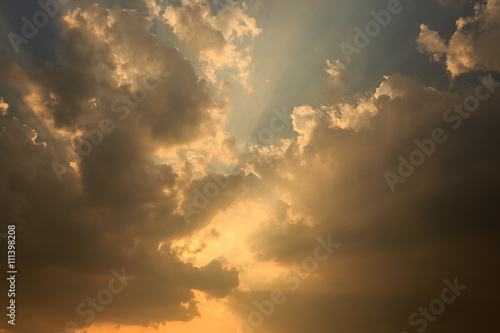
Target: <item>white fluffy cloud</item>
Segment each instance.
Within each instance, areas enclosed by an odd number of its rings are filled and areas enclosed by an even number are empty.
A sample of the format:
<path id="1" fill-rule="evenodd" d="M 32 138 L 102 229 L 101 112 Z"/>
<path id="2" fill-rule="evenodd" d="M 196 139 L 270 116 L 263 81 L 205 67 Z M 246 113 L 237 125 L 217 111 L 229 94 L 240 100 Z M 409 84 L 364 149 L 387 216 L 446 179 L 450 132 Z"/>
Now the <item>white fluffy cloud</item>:
<path id="1" fill-rule="evenodd" d="M 475 15 L 471 17 L 458 19 L 456 23 L 457 29 L 449 41 L 445 41 L 437 32 L 432 30 L 427 25 L 421 25 L 421 31 L 419 37 L 417 38 L 418 50 L 422 53 L 430 54 L 433 61 L 440 61 L 444 59 L 448 70 L 452 77 L 475 70 L 483 70 L 487 71 L 491 70 L 500 71 L 500 48 L 497 41 L 500 40 L 500 1 L 496 0 L 489 0 L 482 4 L 476 4 L 475 11 Z"/>
<path id="2" fill-rule="evenodd" d="M 174 33 L 183 45 L 200 63 L 205 75 L 213 82 L 217 82 L 217 72 L 224 69 L 232 69 L 236 71 L 235 79 L 245 86 L 248 92 L 252 90 L 248 82 L 251 66 L 251 48 L 254 38 L 260 34 L 261 30 L 257 27 L 255 19 L 248 16 L 245 12 L 246 5 L 243 3 L 239 4 L 235 1 L 229 0 L 223 5 L 211 7 L 209 2 L 205 0 L 183 0 L 181 6 L 172 5 L 165 1 L 145 0 L 151 15 L 162 20 L 173 27 Z"/>
<path id="3" fill-rule="evenodd" d="M 5 102 L 3 97 L 0 97 L 0 115 L 4 115 L 6 114 L 9 107 L 9 105 Z"/>

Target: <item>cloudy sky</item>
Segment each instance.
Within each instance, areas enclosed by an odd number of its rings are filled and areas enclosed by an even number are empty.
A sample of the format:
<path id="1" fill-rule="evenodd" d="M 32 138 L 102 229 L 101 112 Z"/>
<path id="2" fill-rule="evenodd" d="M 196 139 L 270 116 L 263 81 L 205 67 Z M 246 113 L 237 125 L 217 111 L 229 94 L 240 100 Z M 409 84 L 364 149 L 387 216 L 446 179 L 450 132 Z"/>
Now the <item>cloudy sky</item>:
<path id="1" fill-rule="evenodd" d="M 15 225 L 17 269 L 15 327 L 3 311 L 0 332 L 86 333 L 312 333 L 492 332 L 498 330 L 499 263 L 500 106 L 500 0 L 102 0 L 55 0 L 27 1 L 3 0 L 0 4 L 0 243 L 6 273 L 8 225 Z M 2 308 L 9 306 L 8 283 L 2 285 Z"/>

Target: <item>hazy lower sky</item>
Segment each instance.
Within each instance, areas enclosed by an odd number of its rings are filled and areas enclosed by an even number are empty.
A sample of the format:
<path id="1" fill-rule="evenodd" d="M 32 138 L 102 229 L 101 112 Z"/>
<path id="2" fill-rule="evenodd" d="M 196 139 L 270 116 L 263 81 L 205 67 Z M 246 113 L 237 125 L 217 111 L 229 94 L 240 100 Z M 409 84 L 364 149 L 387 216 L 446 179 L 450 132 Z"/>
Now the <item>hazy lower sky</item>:
<path id="1" fill-rule="evenodd" d="M 16 247 L 15 291 L 11 279 L 1 284 L 3 310 L 0 332 L 89 333 L 301 333 L 318 332 L 359 333 L 462 332 L 495 331 L 500 270 L 498 237 L 500 86 L 500 0 L 349 0 L 105 0 L 54 0 L 24 1 L 4 0 L 0 5 L 0 244 L 7 278 L 7 255 Z M 7 232 L 15 229 L 15 245 Z"/>

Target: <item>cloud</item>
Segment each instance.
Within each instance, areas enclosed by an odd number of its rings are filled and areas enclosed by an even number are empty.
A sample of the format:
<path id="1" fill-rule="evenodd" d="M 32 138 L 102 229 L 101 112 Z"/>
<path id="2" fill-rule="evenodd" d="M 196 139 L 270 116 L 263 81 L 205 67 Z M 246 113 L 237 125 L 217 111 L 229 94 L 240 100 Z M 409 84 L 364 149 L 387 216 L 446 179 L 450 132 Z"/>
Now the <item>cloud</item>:
<path id="1" fill-rule="evenodd" d="M 0 97 L 0 115 L 2 116 L 6 115 L 7 111 L 8 111 L 9 105 L 5 102 L 3 97 Z"/>
<path id="2" fill-rule="evenodd" d="M 333 64 L 327 59 L 327 67 L 326 71 L 329 76 L 328 81 L 331 86 L 336 87 L 340 87 L 341 91 L 346 92 L 349 90 L 350 80 L 346 72 L 346 67 L 337 59 Z"/>
<path id="3" fill-rule="evenodd" d="M 112 270 L 126 268 L 126 272 L 137 277 L 102 313 L 97 313 L 96 321 L 128 325 L 156 325 L 169 321 L 187 321 L 199 315 L 194 289 L 216 298 L 227 297 L 239 284 L 238 272 L 216 261 L 197 267 L 181 261 L 170 249 L 171 241 L 190 233 L 177 209 L 179 196 L 192 185 L 183 174 L 178 174 L 169 164 L 157 162 L 155 153 L 160 149 L 183 147 L 201 140 L 210 140 L 216 131 L 212 117 L 217 117 L 218 109 L 206 80 L 198 77 L 191 65 L 177 49 L 163 44 L 150 32 L 151 23 L 135 11 L 114 7 L 106 10 L 95 4 L 85 8 L 78 8 L 62 17 L 60 24 L 64 38 L 57 48 L 58 64 L 46 63 L 44 67 L 33 71 L 19 67 L 2 58 L 0 65 L 8 69 L 3 80 L 21 96 L 15 99 L 13 112 L 25 114 L 23 122 L 9 114 L 1 116 L 0 150 L 3 162 L 0 167 L 1 220 L 16 224 L 25 244 L 19 247 L 19 264 L 23 267 L 22 288 L 17 296 L 20 306 L 18 316 L 31 319 L 17 321 L 18 332 L 47 331 L 62 331 L 67 321 L 75 321 L 80 328 L 89 324 L 74 313 L 77 305 L 107 286 Z M 102 118 L 108 118 L 115 127 L 111 133 L 104 134 L 101 143 L 94 145 L 91 154 L 71 161 L 75 171 L 63 174 L 64 181 L 59 182 L 52 167 L 54 161 L 69 163 L 65 142 L 74 150 L 85 138 L 85 130 L 93 134 Z M 135 108 L 122 101 L 120 112 L 114 112 L 112 105 L 117 99 L 134 93 L 147 76 L 149 85 L 154 84 L 154 75 L 167 71 L 171 75 L 160 77 L 156 87 Z M 29 126 L 40 123 L 48 124 L 41 137 Z M 120 119 L 128 107 L 128 117 Z M 7 107 L 2 98 L 2 110 Z"/>
<path id="4" fill-rule="evenodd" d="M 466 18 L 459 18 L 456 23 L 457 29 L 450 39 L 447 43 L 438 33 L 432 30 L 427 26 L 422 24 L 420 34 L 417 39 L 418 49 L 422 54 L 430 54 L 433 61 L 439 62 L 444 58 L 447 69 L 453 78 L 461 74 L 473 71 L 481 70 L 486 71 L 500 71 L 499 50 L 496 42 L 500 37 L 500 31 L 498 27 L 500 20 L 500 3 L 496 0 L 489 0 L 482 4 L 476 4 L 474 16 Z"/>
<path id="5" fill-rule="evenodd" d="M 258 236 L 249 239 L 257 259 L 291 269 L 313 254 L 316 237 L 329 235 L 342 246 L 330 260 L 320 264 L 318 271 L 304 280 L 298 291 L 291 291 L 291 284 L 272 274 L 262 287 L 233 294 L 230 303 L 237 315 L 244 319 L 256 309 L 252 302 L 265 300 L 273 289 L 283 290 L 288 300 L 283 306 L 278 306 L 260 329 L 264 331 L 283 332 L 325 331 L 333 327 L 342 332 L 375 332 L 411 330 L 407 318 L 421 306 L 438 297 L 444 279 L 456 276 L 464 283 L 477 289 L 476 297 L 462 297 L 460 309 L 445 309 L 451 313 L 431 324 L 435 330 L 461 326 L 471 329 L 477 325 L 496 327 L 494 321 L 479 308 L 496 303 L 489 290 L 500 272 L 489 264 L 489 259 L 480 263 L 481 276 L 477 275 L 477 252 L 485 258 L 495 251 L 496 241 L 492 235 L 499 231 L 488 216 L 495 216 L 495 188 L 498 177 L 496 170 L 500 163 L 494 142 L 499 138 L 493 125 L 499 120 L 497 107 L 500 97 L 498 92 L 483 103 L 478 111 L 465 120 L 461 128 L 455 132 L 443 119 L 444 112 L 464 97 L 426 86 L 417 79 L 394 73 L 386 78 L 368 98 L 375 109 L 369 118 L 369 126 L 355 130 L 332 125 L 333 116 L 307 105 L 295 108 L 292 116 L 294 129 L 299 135 L 297 139 L 284 142 L 282 149 L 272 148 L 259 151 L 252 167 L 260 177 L 260 184 L 286 200 L 285 208 L 276 211 L 274 220 L 264 224 Z M 436 148 L 436 152 L 394 193 L 390 191 L 383 176 L 384 171 L 397 169 L 399 155 L 407 156 L 415 147 L 414 139 L 424 140 L 437 127 L 443 127 L 449 140 Z M 293 210 L 298 222 L 284 217 L 288 208 Z M 469 313 L 468 320 L 460 320 L 460 313 Z M 474 90 L 462 92 L 466 96 Z"/>
<path id="6" fill-rule="evenodd" d="M 442 114 L 475 91 L 468 86 L 461 92 L 439 90 L 414 77 L 397 73 L 385 77 L 376 89 L 347 96 L 352 78 L 340 62 L 327 62 L 328 83 L 338 94 L 331 104 L 296 105 L 291 116 L 294 133 L 276 144 L 248 147 L 240 154 L 236 140 L 224 129 L 226 103 L 214 98 L 214 82 L 199 76 L 184 55 L 152 34 L 152 21 L 134 10 L 93 5 L 72 10 L 58 21 L 63 38 L 55 51 L 57 58 L 36 69 L 24 68 L 1 56 L 2 86 L 0 109 L 0 221 L 16 224 L 19 237 L 18 262 L 21 267 L 17 332 L 63 331 L 66 322 L 75 320 L 80 328 L 88 325 L 74 312 L 78 305 L 107 287 L 114 268 L 136 277 L 96 318 L 96 324 L 156 326 L 171 322 L 188 322 L 201 315 L 201 300 L 227 305 L 234 315 L 245 318 L 255 309 L 254 300 L 263 301 L 275 287 L 284 291 L 288 301 L 266 319 L 261 332 L 289 333 L 337 331 L 359 333 L 409 330 L 408 316 L 440 295 L 443 280 L 456 277 L 471 288 L 431 326 L 435 331 L 474 331 L 479 327 L 494 330 L 498 326 L 492 313 L 497 300 L 493 289 L 500 277 L 498 262 L 498 191 L 500 159 L 498 152 L 499 92 L 493 94 L 454 131 Z M 232 47 L 245 38 L 253 39 L 260 32 L 240 7 L 216 13 L 198 1 L 190 0 L 180 6 L 148 1 L 151 18 L 167 21 L 182 44 L 204 64 L 206 73 L 228 66 L 247 74 L 246 53 Z M 420 51 L 444 60 L 456 81 L 460 73 L 481 69 L 496 69 L 496 48 L 482 43 L 497 32 L 492 15 L 496 2 L 478 8 L 475 18 L 459 20 L 456 40 L 447 42 L 425 25 L 419 38 Z M 406 156 L 437 127 L 445 129 L 448 140 L 393 193 L 382 175 L 388 170 L 397 172 L 399 155 Z M 328 237 L 343 246 L 303 281 L 298 291 L 280 277 L 313 254 L 317 237 Z M 182 204 L 191 205 L 215 178 L 227 185 L 186 223 L 181 213 Z M 103 117 L 111 120 L 115 130 L 105 134 L 88 156 L 74 157 L 79 144 L 98 128 Z M 140 103 L 125 99 L 146 83 L 153 84 L 157 74 L 157 84 Z M 55 160 L 73 166 L 59 183 L 52 165 Z M 219 170 L 237 160 L 243 172 Z M 455 45 L 469 46 L 459 52 Z"/>
<path id="7" fill-rule="evenodd" d="M 202 0 L 183 0 L 181 6 L 170 5 L 166 2 L 161 3 L 151 0 L 146 0 L 151 17 L 160 19 L 172 26 L 175 34 L 184 47 L 199 61 L 206 76 L 213 82 L 217 82 L 217 72 L 228 68 L 236 70 L 236 80 L 245 86 L 248 91 L 252 90 L 248 82 L 252 60 L 251 55 L 251 47 L 254 39 L 262 32 L 257 26 L 255 20 L 245 13 L 246 6 L 243 2 L 242 6 L 231 0 L 224 4 L 219 12 L 210 6 L 208 1 Z"/>

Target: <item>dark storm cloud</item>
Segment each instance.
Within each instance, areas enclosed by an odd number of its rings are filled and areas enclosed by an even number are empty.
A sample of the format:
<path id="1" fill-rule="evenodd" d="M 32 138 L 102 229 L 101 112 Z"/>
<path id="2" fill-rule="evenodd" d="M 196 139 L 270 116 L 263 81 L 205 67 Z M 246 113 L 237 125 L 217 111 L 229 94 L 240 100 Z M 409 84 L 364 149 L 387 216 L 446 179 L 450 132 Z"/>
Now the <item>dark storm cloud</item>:
<path id="1" fill-rule="evenodd" d="M 0 150 L 3 158 L 0 164 L 1 183 L 1 218 L 3 225 L 15 223 L 23 240 L 19 242 L 18 259 L 24 273 L 19 275 L 18 315 L 23 318 L 16 327 L 18 332 L 46 331 L 63 331 L 67 321 L 75 321 L 80 328 L 88 325 L 87 318 L 74 314 L 78 305 L 107 286 L 114 269 L 121 273 L 123 268 L 136 278 L 94 319 L 101 322 L 136 325 L 158 324 L 170 320 L 185 321 L 199 315 L 192 290 L 197 289 L 217 298 L 225 296 L 238 286 L 238 272 L 224 268 L 215 261 L 199 269 L 183 262 L 170 252 L 169 241 L 189 232 L 181 216 L 177 214 L 176 193 L 185 190 L 178 185 L 178 176 L 170 165 L 153 163 L 154 151 L 159 147 L 194 141 L 213 132 L 209 112 L 214 103 L 207 84 L 196 76 L 192 67 L 176 49 L 163 45 L 149 32 L 150 22 L 135 12 L 117 7 L 107 10 L 95 5 L 85 9 L 78 9 L 64 17 L 61 24 L 64 39 L 58 46 L 58 64 L 47 63 L 37 71 L 21 69 L 2 57 L 3 82 L 24 98 L 14 99 L 8 114 L 1 119 Z M 102 136 L 102 142 L 93 147 L 91 155 L 83 156 L 76 172 L 67 172 L 59 183 L 51 166 L 54 161 L 66 161 L 66 151 L 41 142 L 54 140 L 50 135 L 36 139 L 36 132 L 13 117 L 20 110 L 32 116 L 27 119 L 34 124 L 36 119 L 54 123 L 54 137 L 77 130 L 94 131 L 103 117 L 111 120 L 115 130 Z M 169 72 L 136 108 L 129 107 L 129 116 L 121 121 L 122 112 L 115 112 L 110 105 L 123 95 L 128 96 L 149 74 L 149 85 L 155 82 L 148 68 Z M 85 138 L 76 136 L 74 140 L 75 147 Z M 158 246 L 162 241 L 161 254 Z"/>
<path id="2" fill-rule="evenodd" d="M 343 99 L 342 104 L 315 108 L 304 106 L 295 108 L 292 116 L 296 137 L 283 141 L 283 147 L 263 147 L 252 160 L 240 155 L 250 176 L 224 176 L 208 170 L 196 177 L 199 170 L 184 156 L 179 157 L 184 167 L 158 163 L 155 154 L 159 148 L 173 148 L 213 137 L 218 125 L 211 115 L 221 103 L 213 99 L 210 85 L 196 74 L 192 66 L 177 49 L 161 43 L 150 31 L 151 22 L 135 11 L 91 5 L 71 12 L 58 22 L 63 38 L 56 49 L 57 59 L 31 70 L 0 57 L 2 114 L 8 102 L 8 112 L 0 117 L 0 218 L 3 230 L 11 223 L 17 224 L 19 265 L 18 332 L 61 332 L 69 320 L 81 327 L 90 324 L 74 310 L 108 286 L 114 271 L 134 276 L 95 319 L 99 323 L 156 326 L 167 321 L 188 321 L 199 315 L 195 290 L 202 291 L 210 298 L 229 297 L 231 309 L 244 319 L 257 308 L 251 303 L 268 299 L 272 289 L 281 289 L 287 298 L 265 322 L 261 332 L 413 332 L 407 317 L 441 295 L 444 279 L 457 280 L 468 287 L 425 332 L 464 332 L 497 330 L 496 311 L 499 278 L 498 207 L 500 92 L 493 93 L 455 130 L 443 120 L 443 113 L 473 93 L 480 81 L 458 76 L 452 84 L 465 88 L 459 93 L 430 88 L 419 79 L 395 73 L 386 78 L 376 92 Z M 265 221 L 242 221 L 260 225 L 246 238 L 238 239 L 257 263 L 270 262 L 279 267 L 294 267 L 313 255 L 318 235 L 343 245 L 309 277 L 300 279 L 300 288 L 292 290 L 290 280 L 270 278 L 255 288 L 239 288 L 239 271 L 212 260 L 197 268 L 179 256 L 183 249 L 170 248 L 173 241 L 194 235 L 232 204 L 252 199 L 276 190 L 273 216 Z M 211 47 L 220 51 L 224 46 L 219 33 L 201 23 L 202 10 L 189 7 L 186 11 L 179 10 L 177 32 L 193 53 Z M 444 128 L 447 138 L 393 193 L 383 173 L 397 173 L 400 154 L 406 159 L 417 147 L 414 141 L 428 139 L 435 128 Z M 59 183 L 52 166 L 54 161 L 68 161 L 62 140 L 76 147 L 89 138 L 76 133 L 86 131 L 94 133 L 103 119 L 112 120 L 113 131 L 103 134 L 88 156 L 82 156 L 75 172 L 66 172 Z M 477 62 L 465 71 L 474 77 L 488 73 L 468 72 L 472 69 L 498 69 L 495 44 L 497 11 L 478 19 L 488 20 L 486 35 L 477 49 L 463 43 Z M 457 50 L 425 29 L 420 42 L 438 41 L 422 51 L 450 56 Z M 331 85 L 342 85 L 341 94 L 349 90 L 351 77 L 336 62 L 328 67 Z M 163 74 L 141 102 L 129 98 L 145 82 L 155 82 L 150 70 Z M 215 224 L 211 237 L 204 238 L 193 252 L 201 252 L 218 239 Z M 187 225 L 180 204 L 196 209 Z M 229 155 L 236 144 L 228 137 L 223 155 Z M 219 193 L 211 199 L 205 190 L 214 186 L 219 186 Z M 222 260 L 233 264 L 230 252 Z M 205 30 L 206 40 L 195 38 Z M 446 7 L 450 1 L 438 1 Z"/>
<path id="3" fill-rule="evenodd" d="M 500 98 L 498 91 L 487 99 L 455 132 L 443 119 L 444 111 L 473 93 L 474 89 L 466 90 L 462 96 L 427 88 L 417 80 L 395 74 L 387 79 L 374 102 L 379 112 L 371 119 L 371 126 L 357 131 L 332 127 L 330 117 L 318 110 L 312 123 L 300 133 L 309 137 L 303 148 L 292 142 L 284 152 L 262 153 L 255 163 L 255 169 L 267 185 L 271 182 L 278 188 L 291 194 L 290 206 L 313 225 L 307 226 L 276 213 L 276 223 L 265 224 L 260 235 L 249 239 L 257 258 L 264 261 L 273 261 L 286 266 L 301 265 L 305 258 L 312 256 L 316 237 L 330 235 L 333 241 L 343 244 L 332 259 L 319 265 L 318 275 L 310 276 L 297 291 L 290 291 L 290 285 L 279 279 L 272 281 L 264 291 L 246 292 L 237 296 L 233 305 L 241 317 L 245 318 L 256 309 L 252 302 L 266 299 L 274 288 L 285 290 L 289 301 L 277 308 L 261 329 L 276 332 L 295 332 L 336 330 L 342 332 L 387 332 L 414 331 L 407 320 L 411 314 L 440 296 L 444 279 L 452 280 L 457 275 L 459 281 L 469 287 L 457 301 L 434 323 L 430 323 L 427 332 L 455 331 L 466 332 L 478 327 L 494 329 L 496 282 L 500 276 L 498 268 L 498 193 L 500 161 L 497 144 L 500 138 L 495 126 L 500 120 L 498 109 Z M 444 128 L 449 140 L 436 146 L 436 151 L 392 194 L 383 176 L 385 171 L 397 169 L 399 154 L 406 156 L 416 148 L 414 139 L 425 140 L 436 127 Z M 300 118 L 295 117 L 293 125 L 297 128 Z M 288 181 L 290 171 L 295 176 L 292 182 Z M 301 111 L 296 109 L 293 114 L 299 115 Z M 299 165 L 292 161 L 304 161 Z"/>

